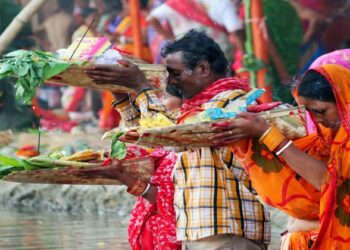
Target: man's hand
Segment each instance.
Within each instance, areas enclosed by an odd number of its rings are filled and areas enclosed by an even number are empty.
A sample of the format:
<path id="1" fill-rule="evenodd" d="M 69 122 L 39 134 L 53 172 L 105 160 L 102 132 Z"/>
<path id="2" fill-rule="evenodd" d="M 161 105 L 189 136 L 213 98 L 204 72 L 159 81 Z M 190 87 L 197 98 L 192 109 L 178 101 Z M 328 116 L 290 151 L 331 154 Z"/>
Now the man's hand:
<path id="1" fill-rule="evenodd" d="M 76 175 L 81 177 L 88 178 L 105 178 L 115 180 L 117 180 L 121 183 L 129 187 L 133 186 L 136 181 L 136 178 L 128 174 L 124 171 L 123 172 L 123 167 L 121 161 L 117 160 L 112 160 L 111 164 L 107 166 L 103 166 L 94 168 L 88 168 L 80 169 L 76 171 Z"/>
<path id="2" fill-rule="evenodd" d="M 124 86 L 133 89 L 138 92 L 146 88 L 150 87 L 150 84 L 141 70 L 134 64 L 127 61 L 117 61 L 123 66 L 111 65 L 97 65 L 86 68 L 86 73 L 91 77 L 96 84 L 114 84 Z"/>
<path id="3" fill-rule="evenodd" d="M 218 146 L 222 146 L 229 145 L 242 139 L 251 138 L 260 138 L 267 129 L 268 129 L 269 125 L 265 120 L 258 115 L 253 113 L 248 113 L 244 112 L 239 115 L 237 119 L 231 122 L 226 122 L 218 123 L 214 124 L 214 132 L 217 132 L 217 135 L 211 137 L 210 140 L 214 142 Z"/>

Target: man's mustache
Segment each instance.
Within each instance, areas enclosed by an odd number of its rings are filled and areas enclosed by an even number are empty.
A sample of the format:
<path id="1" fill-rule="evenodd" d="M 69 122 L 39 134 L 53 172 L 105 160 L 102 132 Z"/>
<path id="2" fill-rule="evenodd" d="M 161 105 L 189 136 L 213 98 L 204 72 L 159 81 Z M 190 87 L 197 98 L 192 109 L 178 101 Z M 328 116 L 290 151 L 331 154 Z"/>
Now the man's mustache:
<path id="1" fill-rule="evenodd" d="M 183 98 L 183 94 L 182 90 L 178 87 L 174 85 L 171 85 L 167 84 L 166 88 L 166 92 L 171 95 L 181 98 Z"/>

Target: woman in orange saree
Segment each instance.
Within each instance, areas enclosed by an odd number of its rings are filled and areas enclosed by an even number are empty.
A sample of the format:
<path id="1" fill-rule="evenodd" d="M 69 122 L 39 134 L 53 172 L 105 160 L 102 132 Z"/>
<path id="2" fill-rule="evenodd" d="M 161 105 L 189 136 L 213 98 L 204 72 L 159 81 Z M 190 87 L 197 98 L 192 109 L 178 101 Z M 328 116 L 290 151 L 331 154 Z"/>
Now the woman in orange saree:
<path id="1" fill-rule="evenodd" d="M 350 242 L 350 144 L 349 140 L 350 132 L 350 70 L 337 65 L 322 65 L 307 72 L 298 88 L 298 100 L 310 111 L 318 125 L 319 130 L 317 135 L 310 136 L 290 143 L 275 127 L 270 127 L 263 119 L 254 114 L 243 113 L 241 118 L 218 130 L 220 133 L 212 139 L 221 144 L 227 144 L 234 143 L 232 147 L 238 157 L 243 160 L 243 164 L 249 175 L 257 192 L 267 203 L 280 209 L 295 218 L 301 219 L 312 220 L 319 218 L 320 225 L 313 229 L 304 228 L 305 232 L 298 232 L 291 235 L 288 239 L 288 249 L 315 249 L 319 250 L 338 249 L 348 249 Z M 260 143 L 254 138 L 260 138 Z M 252 138 L 254 139 L 242 140 L 245 138 Z M 318 206 L 320 206 L 320 210 L 318 214 Z"/>

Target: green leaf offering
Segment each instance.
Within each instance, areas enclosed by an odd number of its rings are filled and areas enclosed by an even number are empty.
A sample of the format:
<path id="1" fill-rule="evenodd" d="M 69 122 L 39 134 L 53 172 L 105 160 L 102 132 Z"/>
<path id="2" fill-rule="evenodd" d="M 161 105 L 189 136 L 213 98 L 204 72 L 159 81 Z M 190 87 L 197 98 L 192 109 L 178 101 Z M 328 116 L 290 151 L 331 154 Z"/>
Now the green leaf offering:
<path id="1" fill-rule="evenodd" d="M 4 55 L 3 59 L 0 59 L 0 79 L 13 76 L 18 78 L 15 86 L 17 98 L 23 99 L 24 103 L 30 104 L 35 94 L 36 87 L 43 85 L 44 81 L 56 75 L 70 67 L 70 64 L 57 58 L 51 53 L 40 51 L 34 51 L 18 50 Z"/>
<path id="2" fill-rule="evenodd" d="M 11 173 L 15 171 L 22 170 L 12 166 L 1 166 L 0 164 L 0 179 Z"/>
<path id="3" fill-rule="evenodd" d="M 120 132 L 113 135 L 111 147 L 110 158 L 115 158 L 119 160 L 125 159 L 127 152 L 125 143 L 119 140 L 119 139 L 124 133 L 122 132 Z"/>
<path id="4" fill-rule="evenodd" d="M 25 164 L 23 160 L 19 158 L 15 157 L 13 157 L 5 155 L 0 155 L 0 166 L 10 166 L 17 167 L 19 168 L 24 167 Z"/>
<path id="5" fill-rule="evenodd" d="M 15 157 L 4 155 L 0 155 L 0 179 L 9 174 L 12 172 L 16 171 L 31 170 L 37 169 L 37 167 L 31 164 L 25 160 Z"/>

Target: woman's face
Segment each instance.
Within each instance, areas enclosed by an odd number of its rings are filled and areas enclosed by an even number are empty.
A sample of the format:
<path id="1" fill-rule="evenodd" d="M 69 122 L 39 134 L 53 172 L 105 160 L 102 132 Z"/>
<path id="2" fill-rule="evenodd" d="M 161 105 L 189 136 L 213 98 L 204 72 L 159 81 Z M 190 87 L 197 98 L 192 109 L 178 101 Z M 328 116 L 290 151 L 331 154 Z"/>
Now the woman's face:
<path id="1" fill-rule="evenodd" d="M 325 127 L 332 129 L 333 131 L 337 131 L 339 129 L 340 125 L 339 115 L 336 104 L 332 102 L 329 102 L 321 101 L 305 97 L 299 96 L 300 104 L 304 105 L 308 111 L 312 113 L 316 122 L 321 124 Z"/>

